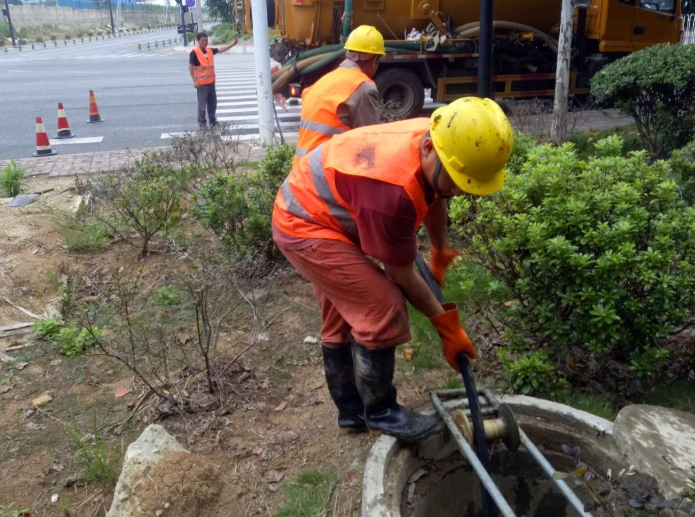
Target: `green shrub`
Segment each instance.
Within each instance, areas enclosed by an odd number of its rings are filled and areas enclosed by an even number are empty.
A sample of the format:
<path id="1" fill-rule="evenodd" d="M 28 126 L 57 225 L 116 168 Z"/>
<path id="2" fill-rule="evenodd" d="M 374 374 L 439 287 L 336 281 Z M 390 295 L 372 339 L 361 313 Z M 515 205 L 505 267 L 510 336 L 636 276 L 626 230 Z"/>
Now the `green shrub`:
<path id="1" fill-rule="evenodd" d="M 126 170 L 116 174 L 103 175 L 90 181 L 87 187 L 97 200 L 96 218 L 124 242 L 140 248 L 142 257 L 147 254 L 152 240 L 159 233 L 167 234 L 178 227 L 181 221 L 180 199 L 186 187 L 185 180 L 180 171 L 172 169 L 161 163 L 153 156 L 147 156 L 136 163 L 136 168 Z"/>
<path id="2" fill-rule="evenodd" d="M 277 254 L 272 238 L 271 220 L 274 200 L 280 186 L 289 173 L 294 153 L 294 147 L 286 145 L 270 148 L 256 171 L 239 175 L 231 175 L 219 174 L 207 180 L 202 187 L 194 196 L 195 203 L 192 209 L 192 215 L 201 225 L 213 231 L 231 250 L 242 258 L 248 258 L 259 254 L 270 260 Z"/>
<path id="3" fill-rule="evenodd" d="M 498 355 L 513 390 L 524 395 L 551 395 L 565 387 L 564 381 L 558 377 L 555 366 L 550 362 L 548 353 L 543 350 L 538 350 L 517 359 L 513 359 L 507 350 L 499 350 Z"/>
<path id="4" fill-rule="evenodd" d="M 22 192 L 22 181 L 25 175 L 25 171 L 18 166 L 14 160 L 10 160 L 10 164 L 5 168 L 0 179 L 4 193 L 9 197 L 14 197 Z"/>
<path id="5" fill-rule="evenodd" d="M 497 195 L 485 198 L 460 197 L 452 202 L 453 228 L 468 242 L 471 258 L 483 266 L 508 289 L 513 300 L 500 306 L 500 316 L 509 324 L 506 335 L 514 337 L 516 349 L 532 348 L 548 343 L 558 360 L 570 353 L 577 355 L 589 353 L 598 357 L 599 369 L 627 364 L 642 376 L 664 364 L 667 354 L 662 348 L 663 340 L 692 318 L 695 308 L 695 211 L 681 201 L 676 183 L 671 179 L 666 162 L 648 163 L 645 152 L 638 152 L 627 158 L 614 156 L 598 157 L 585 161 L 579 160 L 569 143 L 561 147 L 539 146 L 530 153 L 528 161 L 519 173 L 508 175 L 505 186 Z M 618 146 L 615 140 L 599 144 L 602 153 L 615 152 Z"/>
<path id="6" fill-rule="evenodd" d="M 112 232 L 107 225 L 97 219 L 92 218 L 88 218 L 84 220 L 73 217 L 71 217 L 59 225 L 62 232 L 64 245 L 71 251 L 98 251 L 108 244 L 112 236 Z"/>
<path id="7" fill-rule="evenodd" d="M 4 40 L 6 38 L 10 38 L 11 36 L 9 25 L 9 23 L 4 21 L 0 21 L 0 40 Z"/>
<path id="8" fill-rule="evenodd" d="M 235 37 L 238 37 L 238 34 L 231 22 L 227 23 L 221 23 L 213 27 L 210 31 L 211 39 L 213 44 L 218 44 L 229 43 L 233 41 Z"/>
<path id="9" fill-rule="evenodd" d="M 592 80 L 591 92 L 601 102 L 614 103 L 621 111 L 634 117 L 644 146 L 654 158 L 664 158 L 673 150 L 681 147 L 691 140 L 695 131 L 695 47 L 688 45 L 656 45 L 633 53 L 607 66 L 597 73 Z"/>
<path id="10" fill-rule="evenodd" d="M 74 324 L 69 324 L 62 327 L 53 338 L 53 342 L 58 346 L 60 353 L 68 357 L 74 357 L 79 353 L 95 346 L 101 334 L 101 330 L 97 327 L 85 328 L 80 328 Z"/>
<path id="11" fill-rule="evenodd" d="M 38 321 L 33 324 L 32 328 L 40 338 L 50 340 L 54 338 L 63 327 L 65 324 L 62 320 L 55 318 L 46 318 Z"/>
<path id="12" fill-rule="evenodd" d="M 82 481 L 89 483 L 101 481 L 108 485 L 113 485 L 115 481 L 115 473 L 122 455 L 122 449 L 118 445 L 109 453 L 106 442 L 100 435 L 96 412 L 94 410 L 91 436 L 86 435 L 90 439 L 85 439 L 84 433 L 75 426 L 71 428 L 72 441 L 76 449 L 71 466 L 79 470 Z"/>
<path id="13" fill-rule="evenodd" d="M 67 33 L 64 35 L 64 39 L 66 40 L 70 40 L 74 38 L 73 37 L 71 34 Z"/>
<path id="14" fill-rule="evenodd" d="M 695 141 L 692 141 L 683 148 L 673 151 L 670 158 L 669 163 L 673 177 L 678 183 L 681 189 L 683 198 L 688 204 L 692 205 L 695 201 Z"/>

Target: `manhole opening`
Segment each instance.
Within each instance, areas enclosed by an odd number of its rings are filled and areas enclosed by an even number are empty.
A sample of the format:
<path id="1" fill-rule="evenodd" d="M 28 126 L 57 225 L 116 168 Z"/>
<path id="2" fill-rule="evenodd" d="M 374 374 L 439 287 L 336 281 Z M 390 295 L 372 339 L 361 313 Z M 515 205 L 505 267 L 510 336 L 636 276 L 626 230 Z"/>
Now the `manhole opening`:
<path id="1" fill-rule="evenodd" d="M 401 516 L 408 517 L 483 517 L 480 483 L 472 468 L 458 452 L 444 460 L 433 462 L 423 467 L 424 472 L 415 481 L 406 483 L 401 499 Z M 515 453 L 500 449 L 492 455 L 492 477 L 505 498 L 517 515 L 528 517 L 576 517 L 577 513 L 527 452 L 521 450 Z M 560 454 L 546 452 L 546 457 L 558 470 L 571 471 L 573 466 L 572 460 Z M 574 482 L 568 480 L 578 497 L 585 502 L 592 500 L 582 487 L 574 487 Z"/>

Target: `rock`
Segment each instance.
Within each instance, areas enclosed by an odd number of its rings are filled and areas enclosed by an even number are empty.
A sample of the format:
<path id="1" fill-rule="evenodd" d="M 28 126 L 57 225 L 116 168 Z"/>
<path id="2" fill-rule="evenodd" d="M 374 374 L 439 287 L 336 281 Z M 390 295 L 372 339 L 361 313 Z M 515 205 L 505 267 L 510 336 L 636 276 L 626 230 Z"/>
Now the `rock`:
<path id="1" fill-rule="evenodd" d="M 172 452 L 187 452 L 161 425 L 153 424 L 147 427 L 137 440 L 128 447 L 124 459 L 123 468 L 117 484 L 112 505 L 108 512 L 106 517 L 131 517 L 140 512 L 139 505 L 138 493 L 143 490 L 147 480 L 147 474 L 162 458 L 166 454 Z"/>
<path id="2" fill-rule="evenodd" d="M 319 343 L 319 341 L 316 337 L 310 336 L 306 336 L 308 337 L 305 337 L 303 342 L 306 344 L 315 344 Z"/>
<path id="3" fill-rule="evenodd" d="M 634 466 L 637 471 L 653 476 L 658 480 L 660 488 L 666 498 L 676 498 L 686 491 L 695 491 L 695 474 L 692 469 L 695 464 L 695 414 L 655 406 L 639 405 L 631 405 L 622 409 L 615 420 L 613 433 L 615 441 L 620 451 L 625 454 L 630 465 Z"/>
<path id="4" fill-rule="evenodd" d="M 49 394 L 45 393 L 40 396 L 32 400 L 32 404 L 37 407 L 44 405 L 48 403 L 53 400 L 51 396 Z"/>
<path id="5" fill-rule="evenodd" d="M 62 359 L 56 359 L 50 362 L 51 367 L 52 366 L 58 366 L 62 364 Z"/>

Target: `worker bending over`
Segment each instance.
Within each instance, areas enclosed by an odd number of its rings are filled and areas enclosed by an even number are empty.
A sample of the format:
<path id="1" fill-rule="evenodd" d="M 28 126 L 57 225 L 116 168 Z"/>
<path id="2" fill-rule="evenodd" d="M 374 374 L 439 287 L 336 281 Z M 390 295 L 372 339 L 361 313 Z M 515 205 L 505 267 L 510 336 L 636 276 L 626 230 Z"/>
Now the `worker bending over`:
<path id="1" fill-rule="evenodd" d="M 338 425 L 347 431 L 377 430 L 409 442 L 423 440 L 438 428 L 438 420 L 399 406 L 393 381 L 396 346 L 411 340 L 405 299 L 431 320 L 440 337 L 447 362 L 456 370 L 456 355 L 462 351 L 476 358 L 475 347 L 462 328 L 455 303 L 440 304 L 413 267 L 417 252 L 416 232 L 423 222 L 432 245 L 430 266 L 438 282 L 443 283 L 446 268 L 457 254 L 447 244 L 447 198 L 464 194 L 486 196 L 500 190 L 504 181 L 503 169 L 511 153 L 513 138 L 512 128 L 499 106 L 489 99 L 464 98 L 436 110 L 433 116 L 356 129 L 328 140 L 296 163 L 277 194 L 273 215 L 273 238 L 286 258 L 312 285 L 322 311 L 322 348 L 328 389 L 339 411 Z M 384 264 L 382 270 L 369 256 Z"/>
<path id="2" fill-rule="evenodd" d="M 346 58 L 339 67 L 322 77 L 302 93 L 302 106 L 295 163 L 302 157 L 333 136 L 355 128 L 376 124 L 380 122 L 379 96 L 376 86 L 372 80 L 378 67 L 378 59 L 385 54 L 384 38 L 376 28 L 362 25 L 352 31 L 345 44 Z"/>

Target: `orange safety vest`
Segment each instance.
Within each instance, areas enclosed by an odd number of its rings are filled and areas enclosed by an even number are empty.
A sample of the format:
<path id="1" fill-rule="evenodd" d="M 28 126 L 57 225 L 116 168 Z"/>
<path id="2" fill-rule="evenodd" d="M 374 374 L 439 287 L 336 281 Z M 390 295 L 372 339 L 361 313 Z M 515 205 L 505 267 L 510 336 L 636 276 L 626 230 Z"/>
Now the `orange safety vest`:
<path id="1" fill-rule="evenodd" d="M 212 49 L 207 48 L 208 52 L 202 53 L 204 52 L 197 46 L 192 50 L 196 53 L 200 66 L 194 66 L 194 73 L 199 85 L 213 84 L 215 81 L 214 56 Z"/>
<path id="2" fill-rule="evenodd" d="M 353 209 L 338 194 L 335 184 L 335 172 L 373 179 L 403 187 L 414 205 L 416 212 L 415 232 L 429 210 L 425 196 L 419 150 L 420 139 L 429 130 L 429 119 L 419 118 L 375 126 L 362 127 L 337 136 L 323 144 L 303 158 L 293 168 L 276 195 L 272 221 L 278 229 L 287 234 L 300 238 L 314 238 L 338 240 L 355 245 L 359 240 Z"/>
<path id="3" fill-rule="evenodd" d="M 324 76 L 313 85 L 305 90 L 302 95 L 302 107 L 297 146 L 294 163 L 333 136 L 352 129 L 341 122 L 337 112 L 339 105 L 345 103 L 356 90 L 364 83 L 372 80 L 360 68 L 338 68 Z"/>

